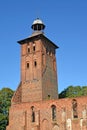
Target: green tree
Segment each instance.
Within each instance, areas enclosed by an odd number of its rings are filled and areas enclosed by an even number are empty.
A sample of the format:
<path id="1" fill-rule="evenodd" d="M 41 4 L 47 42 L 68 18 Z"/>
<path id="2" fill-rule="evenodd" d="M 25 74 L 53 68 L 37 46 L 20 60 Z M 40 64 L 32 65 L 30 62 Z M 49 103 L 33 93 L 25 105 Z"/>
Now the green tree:
<path id="1" fill-rule="evenodd" d="M 87 95 L 87 86 L 83 86 L 82 89 L 82 95 L 85 95 L 83 96 Z"/>
<path id="2" fill-rule="evenodd" d="M 9 108 L 11 104 L 11 99 L 13 95 L 14 91 L 9 88 L 2 88 L 4 89 L 0 90 L 0 130 L 6 130 L 6 126 L 8 123 L 8 122 Z"/>
<path id="3" fill-rule="evenodd" d="M 84 87 L 78 86 L 71 86 L 67 87 L 66 89 L 63 90 L 65 91 L 63 91 L 59 94 L 59 98 L 64 98 L 68 97 L 69 98 L 74 97 L 78 97 L 87 95 L 87 86 L 82 86 Z"/>

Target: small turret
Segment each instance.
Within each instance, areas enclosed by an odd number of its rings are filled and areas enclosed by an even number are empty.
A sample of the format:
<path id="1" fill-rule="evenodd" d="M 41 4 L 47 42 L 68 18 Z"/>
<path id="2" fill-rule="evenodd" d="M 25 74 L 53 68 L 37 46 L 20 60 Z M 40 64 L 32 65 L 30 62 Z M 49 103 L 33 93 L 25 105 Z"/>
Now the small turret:
<path id="1" fill-rule="evenodd" d="M 38 17 L 36 20 L 35 19 L 31 27 L 34 31 L 40 31 L 44 30 L 45 26 L 43 22 L 42 23 L 42 19 L 41 21 Z"/>

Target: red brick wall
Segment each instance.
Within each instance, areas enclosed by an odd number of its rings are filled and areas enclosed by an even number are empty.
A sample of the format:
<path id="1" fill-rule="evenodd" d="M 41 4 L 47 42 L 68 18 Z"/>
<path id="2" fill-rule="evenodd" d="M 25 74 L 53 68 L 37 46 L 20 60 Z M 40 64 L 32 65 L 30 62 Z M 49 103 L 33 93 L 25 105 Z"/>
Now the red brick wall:
<path id="1" fill-rule="evenodd" d="M 86 130 L 87 128 L 87 97 L 78 97 L 80 98 L 75 98 L 76 102 L 77 100 L 78 110 L 77 108 L 78 114 L 78 118 L 73 118 L 72 115 L 72 98 L 70 99 L 65 99 L 51 100 L 36 102 L 28 103 L 24 103 L 12 105 L 10 109 L 9 120 L 9 125 L 6 130 L 25 130 L 47 130 L 58 130 L 56 129 L 63 130 L 82 130 Z M 51 106 L 54 105 L 56 106 L 56 120 L 52 121 L 52 110 Z M 32 117 L 31 119 L 32 113 L 31 107 L 34 106 L 35 116 L 35 122 L 32 122 Z M 83 112 L 84 108 L 86 111 L 85 116 L 83 116 Z"/>
<path id="2" fill-rule="evenodd" d="M 32 41 L 28 41 L 25 43 L 21 45 L 21 95 L 18 93 L 20 93 L 18 88 L 16 92 L 16 93 L 13 98 L 14 99 L 16 104 L 17 95 L 20 95 L 21 97 L 21 102 L 29 102 L 45 100 L 49 98 L 52 99 L 57 99 L 58 97 L 57 83 L 57 79 L 56 62 L 55 49 L 54 45 L 53 45 L 48 41 L 43 38 L 38 38 L 40 39 L 33 39 Z"/>

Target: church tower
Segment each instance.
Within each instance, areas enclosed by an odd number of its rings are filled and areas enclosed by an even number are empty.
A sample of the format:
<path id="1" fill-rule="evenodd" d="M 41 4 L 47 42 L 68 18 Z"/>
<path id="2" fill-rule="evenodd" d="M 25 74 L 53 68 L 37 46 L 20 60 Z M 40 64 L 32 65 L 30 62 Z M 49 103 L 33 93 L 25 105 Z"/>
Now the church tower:
<path id="1" fill-rule="evenodd" d="M 56 49 L 59 47 L 56 45 L 44 35 L 44 31 L 45 27 L 44 23 L 39 19 L 37 18 L 33 23 L 31 27 L 33 30 L 33 32 L 31 36 L 22 40 L 18 41 L 21 47 L 21 81 L 19 86 L 13 97 L 12 101 L 13 103 L 24 102 L 29 102 L 40 101 L 50 99 L 57 99 L 58 97 L 58 93 L 57 78 L 56 61 Z"/>
<path id="2" fill-rule="evenodd" d="M 74 98 L 70 98 L 58 99 L 57 80 L 56 59 L 56 50 L 58 47 L 50 40 L 45 36 L 43 30 L 44 32 L 45 27 L 44 23 L 39 19 L 36 19 L 33 23 L 31 27 L 33 30 L 33 32 L 31 36 L 22 40 L 18 41 L 21 47 L 21 80 L 19 85 L 12 99 L 11 106 L 9 110 L 9 123 L 7 127 L 6 126 L 6 130 L 87 130 L 87 96 Z"/>

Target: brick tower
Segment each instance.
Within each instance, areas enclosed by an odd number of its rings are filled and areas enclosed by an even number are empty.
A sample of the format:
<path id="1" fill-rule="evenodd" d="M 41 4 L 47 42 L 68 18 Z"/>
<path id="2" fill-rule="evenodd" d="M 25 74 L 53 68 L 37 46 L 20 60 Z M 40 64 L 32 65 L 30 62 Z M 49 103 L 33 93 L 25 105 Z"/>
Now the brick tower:
<path id="1" fill-rule="evenodd" d="M 6 126 L 6 130 L 87 130 L 87 96 L 83 97 L 73 98 L 58 99 L 57 82 L 56 60 L 55 52 L 58 47 L 44 35 L 43 31 L 45 27 L 43 23 L 40 19 L 36 19 L 31 26 L 34 31 L 31 36 L 25 39 L 18 41 L 18 42 L 21 46 L 21 81 L 12 99 L 11 106 L 9 112 L 9 123 L 7 127 Z"/>
<path id="2" fill-rule="evenodd" d="M 21 82 L 18 88 L 18 89 L 15 94 L 12 101 L 16 103 L 17 102 L 26 102 L 39 101 L 49 99 L 56 99 L 58 98 L 57 81 L 56 61 L 56 59 L 55 52 L 58 47 L 44 35 L 43 31 L 45 27 L 45 26 L 41 20 L 40 19 L 36 19 L 33 23 L 31 27 L 34 30 L 31 36 L 25 39 L 18 41 L 18 42 L 21 46 Z"/>

